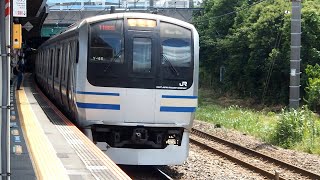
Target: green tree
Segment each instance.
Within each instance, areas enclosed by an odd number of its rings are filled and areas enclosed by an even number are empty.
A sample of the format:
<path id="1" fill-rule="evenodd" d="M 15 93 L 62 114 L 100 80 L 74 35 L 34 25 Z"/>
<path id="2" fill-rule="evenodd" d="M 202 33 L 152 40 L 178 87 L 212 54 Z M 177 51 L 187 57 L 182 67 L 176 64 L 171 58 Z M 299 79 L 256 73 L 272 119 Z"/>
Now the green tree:
<path id="1" fill-rule="evenodd" d="M 309 107 L 313 110 L 320 112 L 320 67 L 317 63 L 315 66 L 308 65 L 306 69 L 306 73 L 308 77 L 307 85 L 306 90 L 306 97 L 305 101 L 307 102 Z"/>
<path id="2" fill-rule="evenodd" d="M 216 88 L 220 88 L 233 93 L 244 96 L 250 96 L 258 100 L 264 99 L 267 103 L 287 103 L 288 99 L 290 59 L 290 37 L 291 14 L 291 3 L 281 0 L 249 1 L 243 0 L 239 1 L 221 0 L 207 0 L 204 4 L 204 11 L 200 16 L 196 17 L 194 23 L 200 34 L 200 44 L 201 48 L 200 57 L 201 72 L 205 75 L 201 77 L 201 84 L 209 84 Z M 319 45 L 320 11 L 320 0 L 307 0 L 303 2 L 302 31 L 302 50 L 301 54 L 302 60 L 302 71 L 307 64 L 313 64 L 320 61 Z M 222 65 L 226 68 L 225 80 L 221 83 L 219 80 L 219 70 Z M 305 82 L 301 85 L 305 86 Z"/>

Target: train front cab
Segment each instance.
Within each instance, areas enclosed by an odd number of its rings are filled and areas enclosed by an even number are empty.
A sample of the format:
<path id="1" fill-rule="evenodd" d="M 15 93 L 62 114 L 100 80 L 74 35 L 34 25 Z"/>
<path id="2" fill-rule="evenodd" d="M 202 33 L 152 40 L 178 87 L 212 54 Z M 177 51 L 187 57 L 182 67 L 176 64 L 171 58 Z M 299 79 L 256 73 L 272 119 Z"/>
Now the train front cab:
<path id="1" fill-rule="evenodd" d="M 197 104 L 198 72 L 198 35 L 193 26 L 170 18 L 164 19 L 145 19 L 145 15 L 131 17 L 126 15 L 123 19 L 114 19 L 94 22 L 79 32 L 81 37 L 88 40 L 87 50 L 80 44 L 79 62 L 86 62 L 85 57 L 89 57 L 87 63 L 79 63 L 77 79 L 76 101 L 78 112 L 78 118 L 83 127 L 87 128 L 87 135 L 118 164 L 160 165 L 171 164 L 181 164 L 187 159 L 189 147 L 189 131 L 192 125 Z M 86 71 L 87 77 L 79 77 Z"/>

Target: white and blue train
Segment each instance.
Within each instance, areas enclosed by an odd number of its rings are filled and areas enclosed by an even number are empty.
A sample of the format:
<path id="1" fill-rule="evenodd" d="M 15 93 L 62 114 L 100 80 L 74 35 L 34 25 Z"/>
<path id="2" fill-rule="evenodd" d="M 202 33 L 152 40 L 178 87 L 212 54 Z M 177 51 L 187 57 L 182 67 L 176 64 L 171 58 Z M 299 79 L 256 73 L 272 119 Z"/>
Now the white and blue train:
<path id="1" fill-rule="evenodd" d="M 94 142 L 117 164 L 146 165 L 158 165 L 181 164 L 187 159 L 189 148 L 189 134 L 192 126 L 197 105 L 198 93 L 199 47 L 199 36 L 193 25 L 176 19 L 155 14 L 135 13 L 119 13 L 97 16 L 85 19 L 73 25 L 67 30 L 51 38 L 39 47 L 36 62 L 36 79 L 43 91 L 81 127 L 89 138 Z"/>

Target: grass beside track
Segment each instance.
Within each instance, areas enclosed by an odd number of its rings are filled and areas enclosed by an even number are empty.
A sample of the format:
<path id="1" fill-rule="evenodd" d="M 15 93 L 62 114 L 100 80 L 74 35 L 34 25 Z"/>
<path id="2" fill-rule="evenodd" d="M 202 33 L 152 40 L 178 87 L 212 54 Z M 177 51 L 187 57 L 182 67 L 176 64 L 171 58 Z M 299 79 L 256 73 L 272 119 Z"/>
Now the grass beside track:
<path id="1" fill-rule="evenodd" d="M 217 98 L 211 91 L 200 89 L 199 94 L 199 106 L 196 113 L 196 119 L 212 123 L 218 126 L 222 126 L 229 129 L 234 129 L 243 133 L 251 135 L 266 142 L 286 148 L 302 151 L 315 154 L 320 154 L 320 117 L 304 107 L 298 111 L 285 111 L 275 112 L 264 109 L 260 111 L 245 107 L 254 107 L 250 101 L 238 100 L 227 100 L 224 98 Z M 237 105 L 230 105 L 232 104 L 239 104 Z"/>

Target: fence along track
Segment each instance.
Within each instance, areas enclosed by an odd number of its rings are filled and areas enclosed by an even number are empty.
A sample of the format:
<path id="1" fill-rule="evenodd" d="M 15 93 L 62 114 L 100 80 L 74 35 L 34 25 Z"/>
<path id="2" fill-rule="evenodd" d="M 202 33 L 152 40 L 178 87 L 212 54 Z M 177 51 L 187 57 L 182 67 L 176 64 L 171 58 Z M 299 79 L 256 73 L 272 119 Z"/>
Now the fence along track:
<path id="1" fill-rule="evenodd" d="M 320 179 L 320 175 L 317 174 L 307 170 L 287 163 L 258 152 L 231 142 L 212 135 L 193 128 L 192 129 L 192 134 L 205 139 L 217 142 L 218 143 L 223 144 L 229 147 L 250 155 L 254 156 L 270 163 L 272 163 L 290 171 L 312 179 Z M 268 177 L 269 178 L 275 178 L 276 175 L 262 169 L 254 166 L 239 159 L 229 155 L 219 150 L 213 148 L 195 140 L 191 138 L 190 137 L 190 142 L 194 143 L 208 150 L 225 157 L 232 161 L 233 161 L 259 173 L 264 176 Z M 279 177 L 279 179 L 284 179 L 281 177 Z"/>

